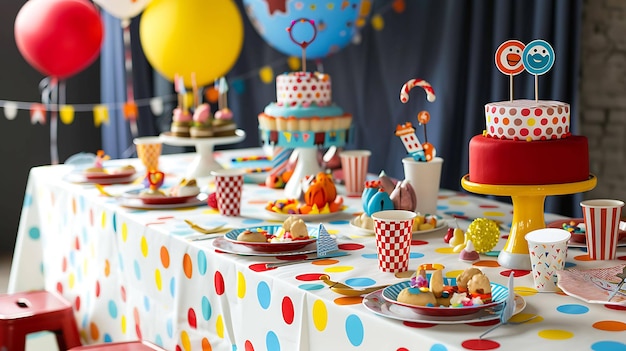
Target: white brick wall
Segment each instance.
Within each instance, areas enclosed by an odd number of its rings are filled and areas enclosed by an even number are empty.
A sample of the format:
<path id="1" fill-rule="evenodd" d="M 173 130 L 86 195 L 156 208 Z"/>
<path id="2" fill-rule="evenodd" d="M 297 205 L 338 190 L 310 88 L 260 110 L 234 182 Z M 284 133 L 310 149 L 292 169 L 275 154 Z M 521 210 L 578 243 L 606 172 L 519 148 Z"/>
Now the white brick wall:
<path id="1" fill-rule="evenodd" d="M 596 188 L 583 194 L 584 198 L 612 198 L 626 200 L 626 0 L 584 0 L 581 56 L 580 112 L 579 110 L 580 128 L 577 134 L 586 135 L 589 141 L 591 171 L 599 178 Z"/>

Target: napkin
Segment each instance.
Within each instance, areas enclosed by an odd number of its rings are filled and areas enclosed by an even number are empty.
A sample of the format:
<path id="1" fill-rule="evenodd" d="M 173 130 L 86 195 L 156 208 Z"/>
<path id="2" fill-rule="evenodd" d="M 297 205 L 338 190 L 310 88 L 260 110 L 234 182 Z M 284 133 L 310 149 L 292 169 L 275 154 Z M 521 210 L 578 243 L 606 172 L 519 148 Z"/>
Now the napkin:
<path id="1" fill-rule="evenodd" d="M 323 224 L 320 223 L 318 231 L 317 248 L 317 257 L 323 257 L 334 251 L 338 251 L 338 245 L 335 238 L 330 235 L 326 229 Z"/>

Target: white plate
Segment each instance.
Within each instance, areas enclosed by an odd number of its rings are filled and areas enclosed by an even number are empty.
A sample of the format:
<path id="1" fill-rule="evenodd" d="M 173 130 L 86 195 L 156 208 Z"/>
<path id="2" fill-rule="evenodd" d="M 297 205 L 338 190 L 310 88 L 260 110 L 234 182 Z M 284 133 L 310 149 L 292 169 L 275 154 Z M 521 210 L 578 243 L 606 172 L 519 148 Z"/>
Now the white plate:
<path id="1" fill-rule="evenodd" d="M 151 210 L 174 209 L 178 208 L 195 207 L 205 205 L 207 205 L 207 201 L 208 195 L 203 193 L 202 193 L 197 196 L 186 201 L 178 203 L 166 204 L 147 204 L 138 197 L 118 197 L 117 200 L 119 205 L 123 207 L 134 208 L 132 209 Z"/>
<path id="2" fill-rule="evenodd" d="M 415 235 L 420 235 L 429 233 L 437 231 L 441 229 L 446 225 L 446 221 L 440 218 L 437 219 L 437 224 L 435 228 L 426 230 L 418 231 L 413 231 L 412 234 Z M 375 233 L 374 229 L 370 229 L 361 227 L 355 224 L 356 218 L 356 217 L 351 220 L 350 221 L 350 226 L 355 229 L 359 231 L 362 235 L 374 235 Z"/>
<path id="3" fill-rule="evenodd" d="M 306 222 L 312 222 L 319 221 L 337 216 L 345 211 L 345 207 L 344 209 L 339 211 L 335 212 L 320 214 L 285 214 L 274 212 L 269 210 L 265 210 L 266 213 L 274 219 L 285 220 L 291 216 L 296 216 L 294 217 L 300 218 Z"/>
<path id="4" fill-rule="evenodd" d="M 616 275 L 622 272 L 625 265 L 613 266 L 615 267 L 581 270 L 573 268 L 557 271 L 558 281 L 557 285 L 562 289 L 565 294 L 579 299 L 589 303 L 594 303 L 610 305 L 617 305 L 626 306 L 626 284 L 610 301 L 607 301 L 609 295 L 615 288 L 617 284 L 609 283 L 608 280 L 615 281 L 618 279 Z"/>
<path id="5" fill-rule="evenodd" d="M 417 313 L 412 309 L 387 302 L 383 297 L 381 289 L 365 296 L 362 301 L 365 308 L 378 315 L 385 317 L 402 321 L 435 324 L 459 324 L 480 322 L 499 319 L 500 315 L 498 310 L 494 310 L 486 309 L 473 314 L 453 317 L 442 317 L 422 315 Z M 515 294 L 515 308 L 514 315 L 523 311 L 526 306 L 526 303 L 522 296 Z"/>
<path id="6" fill-rule="evenodd" d="M 303 248 L 297 250 L 276 252 L 261 252 L 245 246 L 234 243 L 222 237 L 219 237 L 212 241 L 212 244 L 214 248 L 223 252 L 241 255 L 254 256 L 269 256 L 273 257 L 278 256 L 289 256 L 312 253 L 317 251 L 317 244 L 318 243 L 314 242 L 308 245 Z"/>

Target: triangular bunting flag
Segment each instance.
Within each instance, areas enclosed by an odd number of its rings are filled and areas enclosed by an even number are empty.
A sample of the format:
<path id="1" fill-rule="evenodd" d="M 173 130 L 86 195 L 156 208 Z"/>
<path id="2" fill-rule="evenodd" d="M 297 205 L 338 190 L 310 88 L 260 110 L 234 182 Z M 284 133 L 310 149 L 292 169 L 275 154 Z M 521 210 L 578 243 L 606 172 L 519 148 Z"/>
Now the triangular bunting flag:
<path id="1" fill-rule="evenodd" d="M 98 106 L 94 106 L 93 111 L 94 125 L 97 127 L 101 126 L 102 123 L 108 124 L 109 120 L 109 116 L 107 107 L 104 105 L 96 105 Z"/>
<path id="2" fill-rule="evenodd" d="M 74 112 L 74 107 L 70 105 L 61 105 L 59 109 L 59 116 L 61 120 L 64 124 L 68 125 L 72 123 L 74 119 L 74 115 L 75 111 Z"/>
<path id="3" fill-rule="evenodd" d="M 335 239 L 328 232 L 325 228 L 323 224 L 320 223 L 318 231 L 317 248 L 317 257 L 323 257 L 334 251 L 338 251 L 338 245 Z"/>
<path id="4" fill-rule="evenodd" d="M 31 124 L 42 124 L 42 125 L 46 123 L 46 110 L 45 106 L 41 104 L 36 103 L 31 105 L 30 115 L 31 119 Z"/>
<path id="5" fill-rule="evenodd" d="M 288 132 L 284 132 L 283 134 L 287 141 L 288 142 L 292 141 L 291 140 L 291 138 L 292 134 Z"/>

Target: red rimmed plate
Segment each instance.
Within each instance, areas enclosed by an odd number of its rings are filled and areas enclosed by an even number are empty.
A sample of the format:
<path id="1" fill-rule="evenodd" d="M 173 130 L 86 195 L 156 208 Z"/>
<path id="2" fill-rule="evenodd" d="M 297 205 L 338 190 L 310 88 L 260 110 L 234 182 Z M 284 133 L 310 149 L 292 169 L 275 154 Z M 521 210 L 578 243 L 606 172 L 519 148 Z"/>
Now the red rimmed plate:
<path id="1" fill-rule="evenodd" d="M 149 196 L 140 194 L 145 190 L 136 189 L 136 190 L 127 191 L 124 194 L 125 197 L 134 198 L 139 200 L 145 204 L 152 205 L 167 205 L 180 204 L 188 202 L 192 199 L 196 198 L 199 194 L 187 196 Z"/>
<path id="2" fill-rule="evenodd" d="M 428 316 L 445 317 L 452 317 L 473 314 L 484 310 L 491 309 L 493 310 L 500 309 L 508 296 L 508 288 L 499 284 L 491 283 L 492 295 L 492 302 L 481 305 L 461 307 L 434 307 L 413 305 L 397 301 L 398 294 L 405 288 L 410 287 L 411 281 L 406 281 L 383 288 L 382 295 L 387 302 L 397 305 L 409 308 L 419 314 Z"/>
<path id="3" fill-rule="evenodd" d="M 572 218 L 570 219 L 566 219 L 554 221 L 547 224 L 547 228 L 556 228 L 563 229 L 563 223 L 568 225 L 573 224 L 575 227 L 579 224 L 584 223 L 584 218 Z M 575 233 L 571 232 L 571 241 L 573 242 L 585 244 L 586 242 L 586 238 L 584 233 Z M 619 241 L 626 239 L 626 221 L 620 221 L 618 234 L 619 236 Z"/>
<path id="4" fill-rule="evenodd" d="M 260 226 L 231 230 L 224 235 L 225 239 L 232 243 L 245 246 L 259 252 L 281 252 L 298 250 L 303 248 L 312 243 L 317 242 L 317 228 L 307 227 L 310 239 L 290 241 L 291 242 L 251 242 L 241 241 L 237 239 L 239 234 L 247 230 L 253 231 L 260 230 L 266 231 L 270 234 L 275 234 L 283 226 L 279 225 L 272 225 L 268 226 Z"/>

